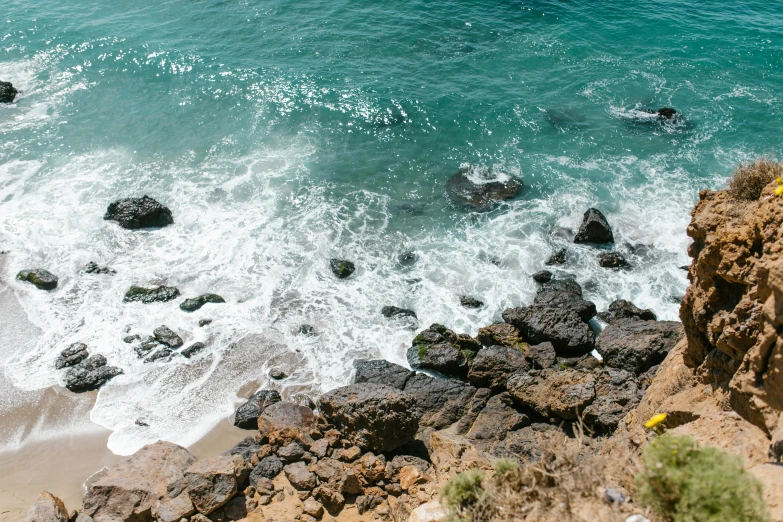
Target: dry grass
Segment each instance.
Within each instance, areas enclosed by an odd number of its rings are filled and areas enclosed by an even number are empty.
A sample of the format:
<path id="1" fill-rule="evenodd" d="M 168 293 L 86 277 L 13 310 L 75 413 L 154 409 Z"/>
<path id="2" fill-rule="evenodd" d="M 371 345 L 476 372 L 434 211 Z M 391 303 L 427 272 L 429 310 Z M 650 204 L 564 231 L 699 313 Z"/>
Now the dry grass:
<path id="1" fill-rule="evenodd" d="M 783 163 L 779 163 L 765 158 L 760 158 L 753 163 L 745 164 L 740 164 L 728 184 L 728 190 L 736 200 L 741 200 L 754 201 L 758 200 L 764 188 L 775 179 L 779 177 L 783 177 Z"/>

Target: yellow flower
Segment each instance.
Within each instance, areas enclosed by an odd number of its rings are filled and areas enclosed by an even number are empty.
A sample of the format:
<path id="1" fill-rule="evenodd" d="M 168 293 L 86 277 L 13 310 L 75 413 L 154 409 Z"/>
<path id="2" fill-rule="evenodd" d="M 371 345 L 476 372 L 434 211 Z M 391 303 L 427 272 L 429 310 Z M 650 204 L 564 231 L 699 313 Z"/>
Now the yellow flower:
<path id="1" fill-rule="evenodd" d="M 667 417 L 667 413 L 660 413 L 653 416 L 645 422 L 644 426 L 649 429 L 651 429 L 657 426 L 665 421 Z"/>
<path id="2" fill-rule="evenodd" d="M 779 185 L 783 184 L 783 179 L 780 178 L 782 177 L 777 177 L 775 180 L 778 185 Z"/>
<path id="3" fill-rule="evenodd" d="M 783 185 L 777 186 L 774 192 L 775 195 L 779 195 L 783 194 Z"/>

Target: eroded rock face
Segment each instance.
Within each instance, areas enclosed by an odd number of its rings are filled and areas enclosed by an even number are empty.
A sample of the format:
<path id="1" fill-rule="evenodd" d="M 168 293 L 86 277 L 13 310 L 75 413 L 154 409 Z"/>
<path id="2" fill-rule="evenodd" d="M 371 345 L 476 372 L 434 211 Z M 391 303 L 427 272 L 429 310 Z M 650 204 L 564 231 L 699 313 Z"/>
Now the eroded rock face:
<path id="1" fill-rule="evenodd" d="M 410 395 L 390 386 L 366 383 L 342 387 L 322 395 L 320 401 L 322 412 L 329 422 L 335 425 L 353 443 L 365 450 L 376 452 L 386 452 L 394 450 L 412 440 L 418 428 L 418 421 L 414 413 L 414 400 Z"/>
<path id="2" fill-rule="evenodd" d="M 145 195 L 141 198 L 128 198 L 115 201 L 109 205 L 103 219 L 117 221 L 122 227 L 127 229 L 160 228 L 174 223 L 171 210 L 166 207 L 155 200 Z"/>
<path id="3" fill-rule="evenodd" d="M 473 167 L 463 167 L 447 181 L 446 191 L 453 204 L 478 212 L 484 212 L 493 209 L 499 202 L 514 198 L 522 191 L 523 185 L 522 181 L 511 176 L 493 173 L 488 169 Z"/>
<path id="4" fill-rule="evenodd" d="M 187 493 L 193 505 L 200 513 L 208 515 L 227 503 L 236 493 L 239 486 L 250 472 L 243 458 L 239 455 L 215 457 L 195 462 L 185 472 L 184 479 L 187 486 Z"/>
<path id="5" fill-rule="evenodd" d="M 596 395 L 596 380 L 593 372 L 571 369 L 549 369 L 547 370 L 532 370 L 518 373 L 509 379 L 507 386 L 511 395 L 521 404 L 531 408 L 541 415 L 547 417 L 556 417 L 569 420 L 576 420 L 586 407 L 592 403 Z"/>
<path id="6" fill-rule="evenodd" d="M 168 488 L 183 480 L 185 471 L 196 460 L 186 449 L 174 444 L 162 441 L 144 447 L 124 462 L 113 467 L 89 487 L 83 503 L 83 511 L 97 522 L 113 522 L 129 520 L 138 521 L 150 521 L 152 508 L 166 495 Z"/>
<path id="7" fill-rule="evenodd" d="M 604 215 L 598 210 L 594 208 L 590 208 L 585 213 L 579 229 L 574 239 L 574 243 L 592 243 L 601 244 L 614 242 L 614 237 L 610 226 Z"/>
<path id="8" fill-rule="evenodd" d="M 507 378 L 519 371 L 528 367 L 528 363 L 524 352 L 516 348 L 511 348 L 503 346 L 493 346 L 479 351 L 472 363 L 468 376 L 469 382 L 478 388 L 489 388 L 495 392 L 505 390 Z"/>
<path id="9" fill-rule="evenodd" d="M 590 352 L 593 348 L 594 342 L 594 333 L 576 312 L 568 309 L 539 306 L 506 309 L 502 314 L 504 321 L 517 327 L 526 341 L 536 344 L 549 342 L 553 344 L 559 355 L 569 356 L 580 355 Z"/>
<path id="10" fill-rule="evenodd" d="M 663 321 L 645 321 L 637 319 L 618 319 L 609 324 L 600 334 L 596 343 L 596 348 L 607 366 L 626 370 L 638 374 L 642 373 L 651 367 L 662 362 L 666 356 L 682 337 L 682 326 L 679 322 Z"/>
<path id="11" fill-rule="evenodd" d="M 34 504 L 27 513 L 27 522 L 68 522 L 70 518 L 64 503 L 58 498 L 47 491 L 43 491 L 39 495 Z"/>
<path id="12" fill-rule="evenodd" d="M 272 404 L 282 401 L 282 399 L 277 391 L 273 390 L 260 390 L 253 395 L 242 405 L 236 410 L 234 424 L 237 427 L 242 429 L 255 430 L 258 426 L 258 419 L 265 409 Z"/>
<path id="13" fill-rule="evenodd" d="M 17 280 L 28 282 L 32 284 L 37 288 L 43 290 L 54 290 L 58 284 L 58 278 L 54 275 L 47 271 L 42 269 L 29 269 L 20 271 L 17 275 Z"/>
<path id="14" fill-rule="evenodd" d="M 356 369 L 353 383 L 361 383 L 365 382 L 388 385 L 401 390 L 404 389 L 408 379 L 415 373 L 399 365 L 383 360 L 377 360 L 360 360 L 353 362 Z"/>
<path id="15" fill-rule="evenodd" d="M 479 329 L 477 339 L 482 345 L 487 347 L 499 345 L 514 348 L 523 348 L 524 344 L 519 331 L 515 326 L 507 323 L 497 323 Z"/>
<path id="16" fill-rule="evenodd" d="M 783 228 L 781 224 L 783 213 L 783 198 L 772 195 L 776 184 L 772 183 L 764 189 L 758 201 L 738 201 L 727 191 L 702 191 L 699 195 L 700 200 L 692 212 L 692 220 L 686 232 L 694 241 L 689 247 L 689 255 L 694 259 L 689 272 L 691 283 L 681 304 L 680 315 L 689 345 L 682 356 L 686 364 L 695 369 L 704 383 L 724 383 L 729 379 L 731 407 L 746 419 L 768 433 L 773 432 L 783 409 L 783 338 L 777 331 L 783 323 Z"/>
<path id="17" fill-rule="evenodd" d="M 258 418 L 258 426 L 260 434 L 264 437 L 275 438 L 278 442 L 287 443 L 296 440 L 309 442 L 310 437 L 309 433 L 316 425 L 316 419 L 311 409 L 292 402 L 284 401 L 274 403 L 267 406 Z"/>

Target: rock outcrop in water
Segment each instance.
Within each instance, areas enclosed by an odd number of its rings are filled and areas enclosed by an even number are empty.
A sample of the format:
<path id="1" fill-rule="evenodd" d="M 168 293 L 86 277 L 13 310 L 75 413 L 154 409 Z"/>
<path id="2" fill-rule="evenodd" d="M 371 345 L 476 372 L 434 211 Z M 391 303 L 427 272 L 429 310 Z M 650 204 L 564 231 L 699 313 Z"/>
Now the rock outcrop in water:
<path id="1" fill-rule="evenodd" d="M 329 260 L 330 268 L 335 276 L 339 279 L 345 279 L 354 273 L 355 269 L 355 265 L 350 261 L 339 259 L 334 258 Z"/>
<path id="2" fill-rule="evenodd" d="M 66 372 L 64 378 L 65 387 L 72 392 L 84 392 L 98 389 L 111 379 L 123 373 L 120 368 L 109 366 L 106 359 L 102 354 L 89 356 L 78 363 L 69 367 Z"/>
<path id="3" fill-rule="evenodd" d="M 59 281 L 57 277 L 46 270 L 40 269 L 29 269 L 20 271 L 17 275 L 17 280 L 28 282 L 42 290 L 54 290 L 57 286 Z"/>
<path id="4" fill-rule="evenodd" d="M 492 210 L 500 202 L 517 197 L 524 187 L 522 181 L 512 176 L 503 174 L 499 176 L 487 169 L 474 167 L 463 167 L 447 181 L 446 191 L 452 202 L 456 205 L 473 211 L 482 212 Z"/>
<path id="5" fill-rule="evenodd" d="M 593 243 L 597 244 L 614 243 L 614 238 L 612 230 L 604 215 L 598 210 L 594 208 L 590 208 L 585 213 L 579 229 L 574 239 L 574 243 Z"/>
<path id="6" fill-rule="evenodd" d="M 129 288 L 124 297 L 123 302 L 139 302 L 147 304 L 157 302 L 165 302 L 170 301 L 178 297 L 180 293 L 178 289 L 174 287 L 160 286 L 153 288 L 146 288 L 133 285 Z"/>
<path id="7" fill-rule="evenodd" d="M 104 220 L 110 220 L 118 222 L 121 227 L 128 229 L 161 228 L 174 223 L 171 210 L 166 207 L 157 201 L 145 195 L 141 198 L 128 198 L 115 201 L 109 205 L 104 216 Z"/>
<path id="8" fill-rule="evenodd" d="M 216 294 L 204 294 L 194 298 L 188 298 L 179 305 L 180 309 L 186 312 L 193 312 L 202 308 L 205 304 L 212 303 L 218 304 L 225 303 L 224 298 Z"/>
<path id="9" fill-rule="evenodd" d="M 10 82 L 6 82 L 0 81 L 0 103 L 12 103 L 17 95 L 18 91 Z"/>

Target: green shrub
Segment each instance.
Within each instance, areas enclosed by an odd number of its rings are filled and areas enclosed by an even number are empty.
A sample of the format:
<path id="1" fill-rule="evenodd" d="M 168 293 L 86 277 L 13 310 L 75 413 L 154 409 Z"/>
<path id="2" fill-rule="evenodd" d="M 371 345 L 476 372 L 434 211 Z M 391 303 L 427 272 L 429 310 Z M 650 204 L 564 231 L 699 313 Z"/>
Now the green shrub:
<path id="1" fill-rule="evenodd" d="M 650 507 L 660 516 L 674 522 L 768 522 L 769 517 L 762 493 L 762 487 L 758 480 L 744 470 L 741 460 L 712 447 L 701 447 L 691 438 L 664 434 L 649 444 L 644 453 L 644 469 L 636 478 L 636 483 L 642 503 Z"/>
<path id="2" fill-rule="evenodd" d="M 470 512 L 476 505 L 483 501 L 486 495 L 483 485 L 485 478 L 484 472 L 476 470 L 472 470 L 466 472 L 460 473 L 451 478 L 442 489 L 440 495 L 441 501 L 449 510 L 452 519 L 461 520 L 470 520 Z"/>
<path id="3" fill-rule="evenodd" d="M 783 164 L 765 159 L 759 159 L 752 163 L 739 165 L 728 185 L 728 189 L 735 199 L 742 200 L 755 201 L 759 199 L 764 188 L 770 183 L 777 178 L 783 176 Z"/>
<path id="4" fill-rule="evenodd" d="M 494 462 L 494 469 L 497 476 L 501 477 L 516 471 L 520 469 L 519 461 L 512 459 L 499 459 Z"/>

